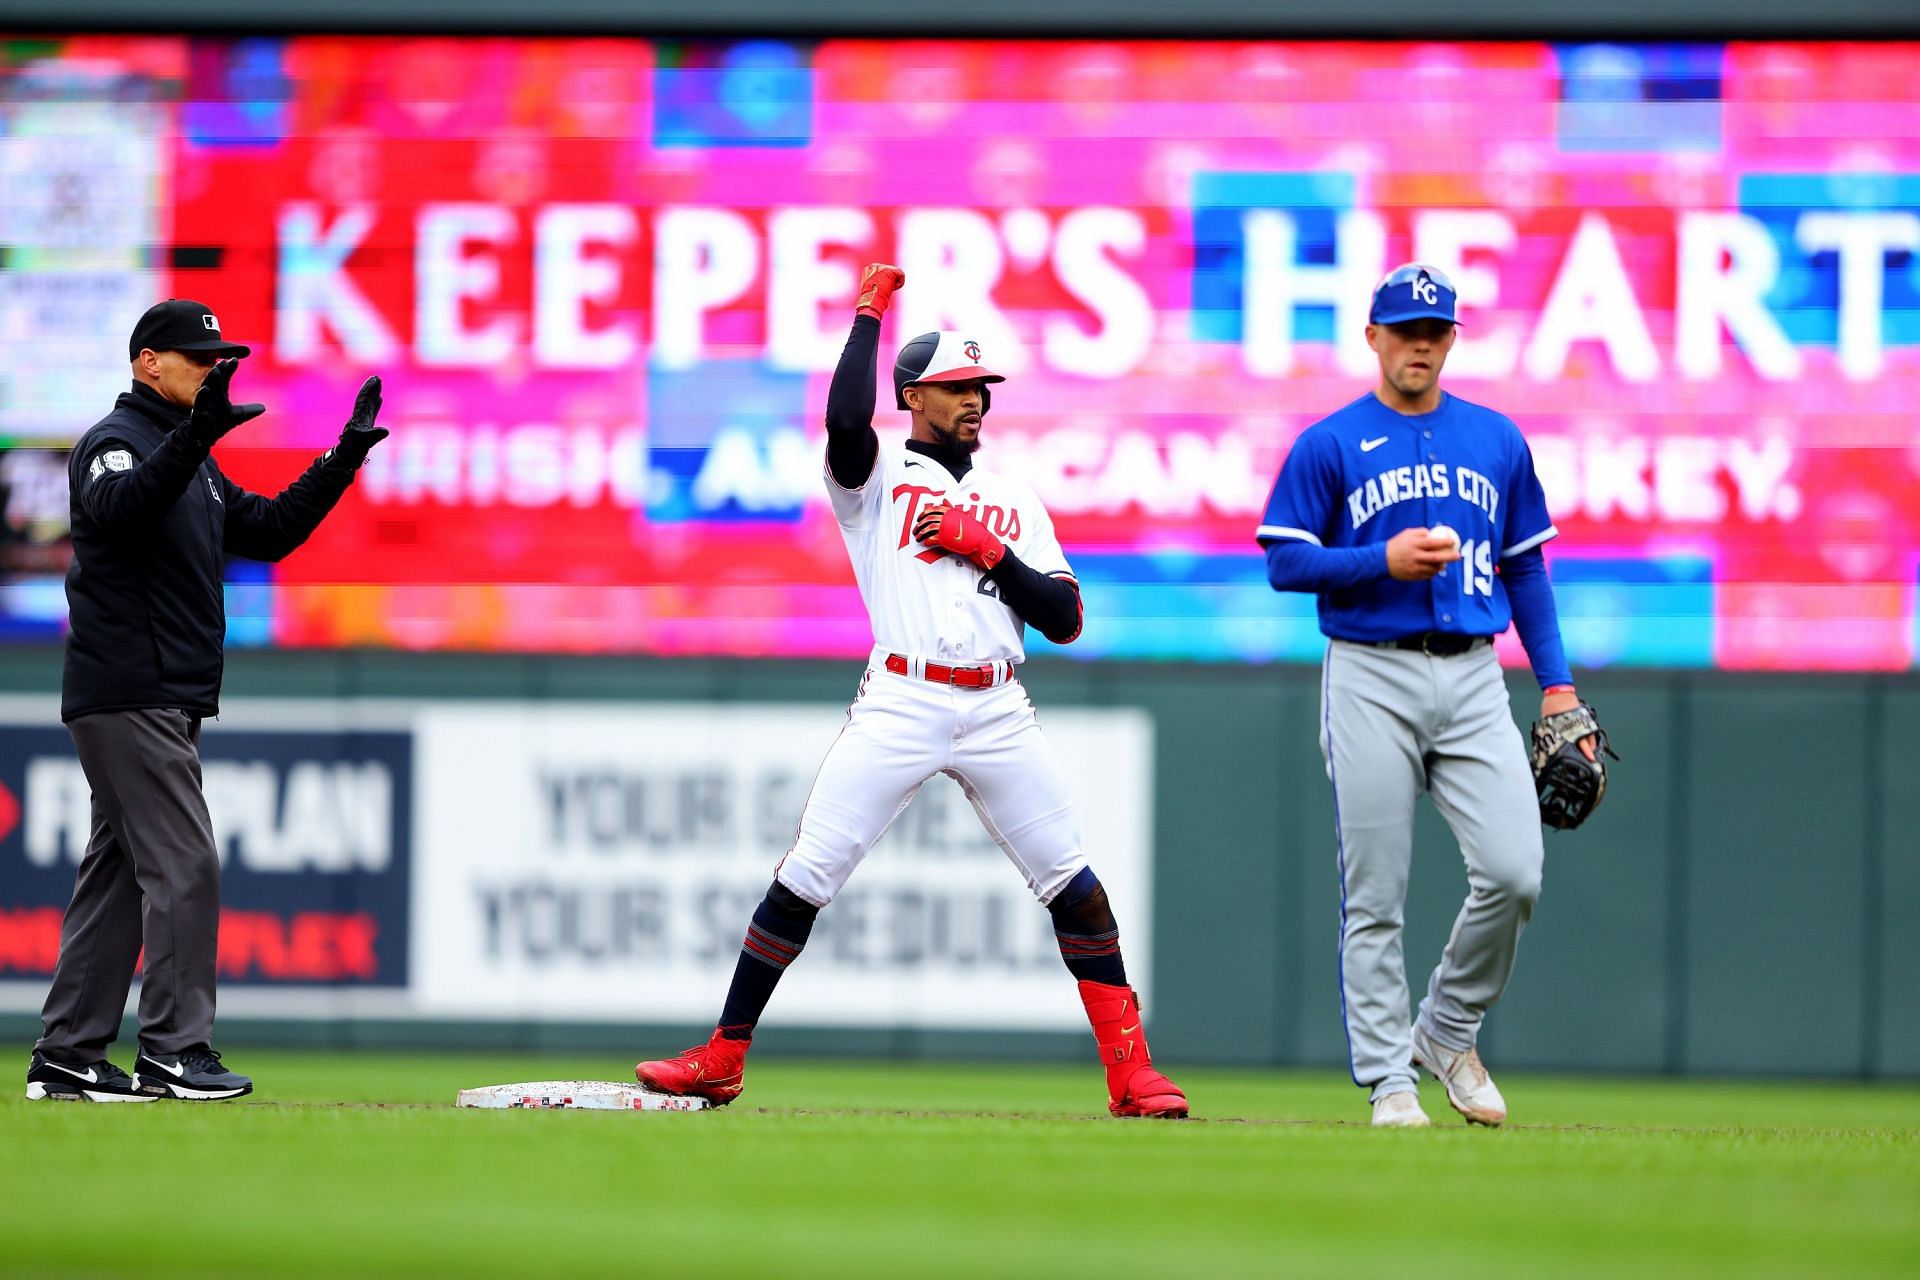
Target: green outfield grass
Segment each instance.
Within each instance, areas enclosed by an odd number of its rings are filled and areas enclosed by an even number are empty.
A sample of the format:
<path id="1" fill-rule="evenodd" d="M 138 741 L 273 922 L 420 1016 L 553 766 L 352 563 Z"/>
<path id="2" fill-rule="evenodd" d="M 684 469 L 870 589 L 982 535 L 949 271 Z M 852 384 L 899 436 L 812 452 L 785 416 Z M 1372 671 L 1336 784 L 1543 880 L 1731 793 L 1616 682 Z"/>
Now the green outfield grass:
<path id="1" fill-rule="evenodd" d="M 1336 1074 L 1182 1070 L 1199 1118 L 1188 1123 L 1108 1120 L 1097 1069 L 756 1061 L 742 1101 L 711 1115 L 456 1111 L 458 1087 L 529 1079 L 621 1077 L 623 1060 L 490 1056 L 234 1052 L 228 1056 L 262 1084 L 258 1097 L 228 1105 L 89 1106 L 23 1102 L 12 1084 L 0 1106 L 0 1276 L 394 1276 L 1390 1276 L 1403 1280 L 1501 1276 L 1913 1276 L 1920 1271 L 1920 1088 L 1503 1077 L 1515 1122 L 1500 1132 L 1465 1128 L 1430 1081 L 1422 1092 L 1437 1127 L 1425 1132 L 1371 1132 L 1362 1095 Z"/>

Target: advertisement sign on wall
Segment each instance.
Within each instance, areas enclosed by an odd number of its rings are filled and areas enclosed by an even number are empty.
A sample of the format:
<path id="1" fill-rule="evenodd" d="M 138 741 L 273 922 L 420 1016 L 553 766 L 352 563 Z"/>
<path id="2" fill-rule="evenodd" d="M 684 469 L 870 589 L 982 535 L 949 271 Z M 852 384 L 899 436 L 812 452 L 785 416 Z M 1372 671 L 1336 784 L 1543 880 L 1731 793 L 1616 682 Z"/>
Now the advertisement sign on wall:
<path id="1" fill-rule="evenodd" d="M 400 990 L 409 986 L 409 918 L 414 760 L 412 735 L 404 732 L 224 731 L 213 727 L 201 739 L 204 787 L 221 861 L 220 981 L 224 989 L 311 987 Z M 92 830 L 89 786 L 66 732 L 53 715 L 42 721 L 0 720 L 0 982 L 10 983 L 7 1005 L 30 986 L 43 992 L 58 957 L 62 917 Z"/>
<path id="2" fill-rule="evenodd" d="M 483 1021 L 704 1022 L 717 1016 L 750 917 L 792 839 L 820 761 L 845 720 L 838 706 L 237 700 L 202 735 L 205 790 L 222 859 L 221 987 L 223 1012 L 278 1018 L 421 1017 Z M 924 786 L 820 918 L 805 953 L 784 978 L 768 1024 L 959 1029 L 1074 1029 L 1085 1020 L 1044 911 L 951 779 L 937 775 Z M 51 701 L 42 716 L 0 708 L 0 1010 L 37 1013 L 58 954 L 61 920 L 91 828 L 87 782 Z M 1146 997 L 1152 987 L 1152 721 L 1134 709 L 1069 709 L 1045 714 L 1046 733 L 1079 802 L 1086 851 L 1116 904 L 1131 979 Z"/>
<path id="3" fill-rule="evenodd" d="M 717 1016 L 750 917 L 791 841 L 817 767 L 844 719 L 832 709 L 672 704 L 623 707 L 514 704 L 427 707 L 418 720 L 422 830 L 417 852 L 413 927 L 415 999 L 425 1013 L 480 1018 L 702 1023 Z M 819 919 L 806 950 L 784 976 L 768 1024 L 972 1028 L 1074 1029 L 1085 1021 L 1044 912 L 951 779 L 937 775 L 921 791 Z M 1131 979 L 1144 990 L 1151 974 L 1151 724 L 1142 712 L 1078 710 L 1046 713 L 1046 733 L 1080 799 L 1086 849 L 1117 907 Z"/>

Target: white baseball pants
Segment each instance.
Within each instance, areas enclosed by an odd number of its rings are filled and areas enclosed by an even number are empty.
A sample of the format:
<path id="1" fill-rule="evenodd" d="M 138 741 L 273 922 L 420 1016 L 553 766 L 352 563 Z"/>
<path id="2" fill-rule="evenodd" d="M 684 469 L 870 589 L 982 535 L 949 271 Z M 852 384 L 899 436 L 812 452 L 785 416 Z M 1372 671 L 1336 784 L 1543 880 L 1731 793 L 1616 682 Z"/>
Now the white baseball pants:
<path id="1" fill-rule="evenodd" d="M 816 907 L 827 905 L 928 779 L 941 772 L 957 780 L 989 832 L 1044 906 L 1087 864 L 1074 800 L 1055 755 L 1042 734 L 1028 694 L 1016 678 L 988 690 L 954 687 L 887 671 L 878 656 L 868 668 L 843 730 L 827 752 L 805 805 L 794 844 L 775 872 L 779 882 Z"/>

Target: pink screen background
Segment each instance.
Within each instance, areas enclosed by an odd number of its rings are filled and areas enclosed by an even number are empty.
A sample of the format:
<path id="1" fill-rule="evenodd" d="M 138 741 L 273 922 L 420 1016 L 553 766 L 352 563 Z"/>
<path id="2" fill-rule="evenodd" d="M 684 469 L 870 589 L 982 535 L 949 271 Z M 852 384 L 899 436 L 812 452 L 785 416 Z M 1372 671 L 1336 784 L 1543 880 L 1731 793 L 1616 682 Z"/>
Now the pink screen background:
<path id="1" fill-rule="evenodd" d="M 1036 485 L 1087 588 L 1086 656 L 1266 659 L 1317 655 L 1309 602 L 1268 592 L 1252 535 L 1273 476 L 1295 434 L 1372 384 L 1360 334 L 1367 290 L 1387 266 L 1420 255 L 1460 281 L 1463 329 L 1446 385 L 1513 416 L 1530 438 L 1561 536 L 1549 548 L 1574 661 L 1763 668 L 1905 668 L 1914 664 L 1920 549 L 1920 104 L 1912 45 L 1627 46 L 1011 42 L 694 45 L 624 41 L 319 38 L 255 41 L 77 37 L 13 58 L 12 83 L 67 85 L 63 116 L 11 99 L 14 169 L 64 163 L 85 178 L 78 223 L 60 223 L 52 189 L 17 200 L 0 319 L 13 332 L 52 325 L 76 377 L 17 387 L 4 427 L 15 444 L 71 441 L 125 380 L 114 352 L 145 303 L 170 294 L 208 301 L 229 335 L 254 344 L 241 390 L 272 410 L 220 456 L 236 480 L 272 492 L 333 438 L 364 375 L 384 376 L 390 438 L 307 549 L 237 587 L 236 639 L 253 643 L 749 655 L 863 653 L 868 626 L 819 482 L 820 416 L 860 263 L 901 261 L 910 280 L 884 330 L 883 352 L 924 328 L 970 327 L 1004 366 L 982 455 Z M 883 390 L 878 429 L 905 431 Z"/>

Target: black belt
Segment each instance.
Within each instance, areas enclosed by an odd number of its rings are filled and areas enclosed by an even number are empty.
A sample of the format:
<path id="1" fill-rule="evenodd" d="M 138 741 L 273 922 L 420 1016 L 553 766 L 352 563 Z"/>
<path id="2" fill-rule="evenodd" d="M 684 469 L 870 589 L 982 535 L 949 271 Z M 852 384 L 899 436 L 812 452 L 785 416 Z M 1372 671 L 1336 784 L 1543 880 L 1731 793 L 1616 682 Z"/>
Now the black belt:
<path id="1" fill-rule="evenodd" d="M 1491 637 L 1444 632 L 1425 632 L 1383 641 L 1360 641 L 1370 647 L 1418 652 L 1431 656 L 1454 656 L 1491 643 Z"/>

